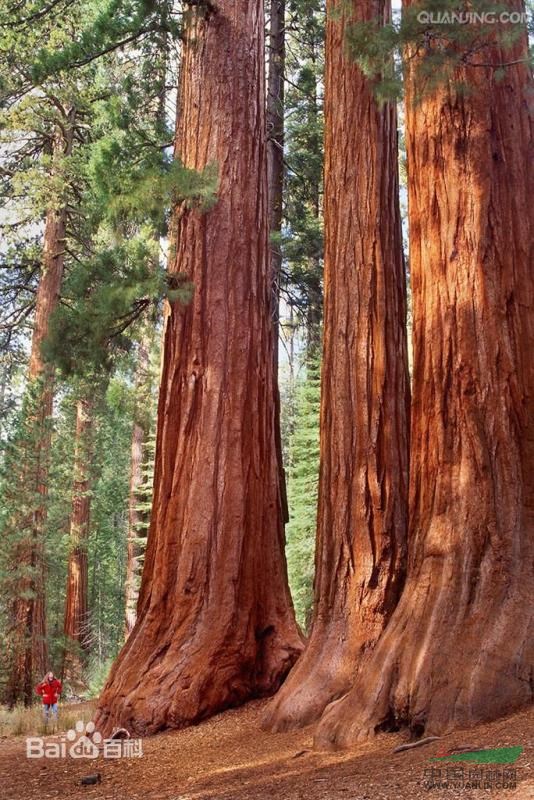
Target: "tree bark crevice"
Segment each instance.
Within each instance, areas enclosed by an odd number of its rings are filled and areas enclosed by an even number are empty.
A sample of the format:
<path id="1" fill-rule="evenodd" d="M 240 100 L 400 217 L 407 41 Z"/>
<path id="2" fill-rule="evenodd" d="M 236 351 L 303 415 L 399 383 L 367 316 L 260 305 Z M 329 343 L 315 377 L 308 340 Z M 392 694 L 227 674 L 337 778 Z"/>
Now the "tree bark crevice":
<path id="1" fill-rule="evenodd" d="M 327 14 L 325 109 L 325 243 L 323 360 L 322 365 L 320 466 L 314 614 L 310 639 L 303 655 L 268 709 L 262 725 L 273 730 L 287 730 L 317 721 L 328 704 L 348 691 L 354 680 L 361 657 L 375 645 L 398 600 L 404 576 L 406 552 L 408 465 L 408 403 L 409 395 L 405 325 L 406 297 L 398 192 L 396 114 L 391 103 L 380 107 L 373 95 L 372 86 L 357 66 L 346 57 L 345 38 L 347 26 L 352 19 L 372 19 L 386 13 L 382 3 L 354 4 L 352 14 Z M 327 12 L 338 5 L 332 0 Z"/>
<path id="2" fill-rule="evenodd" d="M 303 647 L 295 621 L 287 580 L 275 434 L 274 390 L 265 141 L 263 4 L 258 0 L 222 0 L 209 22 L 193 12 L 188 18 L 182 65 L 176 155 L 186 167 L 201 170 L 210 162 L 219 165 L 218 203 L 206 214 L 185 205 L 178 210 L 175 256 L 169 270 L 186 274 L 195 286 L 194 298 L 186 308 L 175 302 L 166 309 L 163 364 L 159 402 L 153 507 L 135 627 L 114 666 L 98 705 L 97 725 L 104 732 L 119 724 L 140 735 L 171 727 L 181 727 L 252 698 L 275 693 Z"/>
<path id="3" fill-rule="evenodd" d="M 452 81 L 415 100 L 420 84 L 417 57 L 407 62 L 407 129 L 411 266 L 414 318 L 414 362 L 411 434 L 410 551 L 407 582 L 401 600 L 375 650 L 366 659 L 350 692 L 326 710 L 315 737 L 321 747 L 345 747 L 380 730 L 408 727 L 414 735 L 441 734 L 504 715 L 532 701 L 534 554 L 533 486 L 534 368 L 530 354 L 534 345 L 532 253 L 533 135 L 526 97 L 533 80 L 525 62 L 508 68 L 499 82 L 491 69 L 480 66 L 459 69 L 454 80 L 469 85 L 469 94 L 459 92 Z M 518 59 L 527 53 L 526 36 L 511 48 Z M 490 54 L 497 64 L 507 54 L 495 43 Z M 509 2 L 509 10 L 522 10 L 520 2 Z"/>

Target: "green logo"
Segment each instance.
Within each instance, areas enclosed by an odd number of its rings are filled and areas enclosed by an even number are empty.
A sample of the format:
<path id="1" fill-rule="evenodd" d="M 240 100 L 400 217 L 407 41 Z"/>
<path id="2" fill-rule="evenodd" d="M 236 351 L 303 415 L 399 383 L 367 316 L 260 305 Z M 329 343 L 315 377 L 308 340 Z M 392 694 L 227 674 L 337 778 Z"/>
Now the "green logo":
<path id="1" fill-rule="evenodd" d="M 510 764 L 515 762 L 519 757 L 523 751 L 523 746 L 514 746 L 510 747 L 478 750 L 470 750 L 462 752 L 439 753 L 430 761 L 446 761 L 467 762 L 491 764 Z"/>

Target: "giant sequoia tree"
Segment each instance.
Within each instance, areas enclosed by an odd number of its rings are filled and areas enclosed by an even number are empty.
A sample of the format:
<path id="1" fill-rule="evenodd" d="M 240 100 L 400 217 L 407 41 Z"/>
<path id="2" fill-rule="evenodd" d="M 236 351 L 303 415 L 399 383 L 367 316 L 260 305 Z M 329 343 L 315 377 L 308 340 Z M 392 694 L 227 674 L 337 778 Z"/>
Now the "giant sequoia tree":
<path id="1" fill-rule="evenodd" d="M 325 107 L 325 281 L 319 501 L 314 614 L 311 637 L 304 654 L 271 705 L 266 724 L 278 730 L 307 723 L 317 718 L 330 701 L 351 687 L 362 654 L 376 643 L 398 600 L 404 575 L 407 516 L 407 417 L 408 381 L 405 325 L 406 305 L 398 191 L 396 114 L 392 104 L 379 107 L 369 81 L 345 53 L 345 26 L 353 17 L 346 13 L 342 20 L 333 15 L 327 23 Z M 354 13 L 369 19 L 386 14 L 384 2 L 354 3 Z"/>
<path id="2" fill-rule="evenodd" d="M 158 423 L 153 510 L 135 627 L 114 666 L 99 703 L 97 725 L 104 730 L 119 723 L 140 734 L 185 725 L 224 708 L 276 690 L 301 649 L 287 583 L 274 425 L 274 396 L 272 366 L 271 284 L 268 263 L 264 95 L 263 8 L 261 0 L 221 0 L 216 6 L 191 4 L 187 14 L 181 80 L 176 155 L 189 168 L 200 170 L 214 162 L 219 174 L 218 203 L 206 214 L 186 201 L 175 210 L 175 251 L 169 268 L 176 281 L 189 280 L 194 284 L 193 300 L 185 307 L 175 300 L 167 307 Z"/>
<path id="3" fill-rule="evenodd" d="M 360 673 L 352 691 L 327 711 L 318 729 L 319 744 L 344 745 L 381 729 L 408 726 L 414 734 L 435 733 L 496 717 L 532 700 L 533 627 L 532 619 L 534 524 L 534 278 L 532 272 L 534 131 L 528 105 L 533 83 L 526 62 L 527 42 L 525 34 L 512 48 L 502 48 L 495 39 L 469 56 L 450 81 L 431 94 L 424 94 L 418 56 L 407 59 L 407 144 L 409 179 L 410 247 L 414 318 L 414 353 L 410 511 L 410 554 L 406 586 L 399 604 L 381 640 Z M 510 2 L 510 10 L 521 10 L 520 2 Z M 502 77 L 495 68 L 508 63 Z"/>

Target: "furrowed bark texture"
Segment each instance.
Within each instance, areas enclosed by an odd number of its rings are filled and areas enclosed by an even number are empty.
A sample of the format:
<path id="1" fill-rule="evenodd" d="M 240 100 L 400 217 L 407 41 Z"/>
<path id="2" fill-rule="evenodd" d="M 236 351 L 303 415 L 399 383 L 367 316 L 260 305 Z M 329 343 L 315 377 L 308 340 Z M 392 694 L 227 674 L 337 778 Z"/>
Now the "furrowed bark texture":
<path id="1" fill-rule="evenodd" d="M 501 81 L 485 66 L 465 68 L 454 77 L 470 89 L 458 94 L 451 81 L 416 103 L 417 60 L 407 61 L 407 134 L 411 260 L 414 319 L 414 354 L 410 506 L 410 553 L 407 583 L 400 602 L 377 648 L 363 667 L 352 691 L 327 711 L 318 730 L 317 741 L 320 746 L 343 746 L 378 730 L 409 726 L 414 735 L 437 734 L 502 715 L 532 700 L 534 641 L 532 622 L 534 522 L 534 289 L 532 269 L 533 137 L 529 105 L 532 101 L 532 79 L 524 63 L 508 67 Z M 494 45 L 479 56 L 479 60 L 496 64 L 526 58 L 526 36 L 509 52 Z"/>
<path id="2" fill-rule="evenodd" d="M 20 473 L 23 490 L 35 505 L 29 520 L 15 522 L 16 527 L 28 528 L 30 534 L 18 544 L 14 558 L 16 566 L 25 565 L 28 573 L 18 583 L 12 611 L 12 628 L 10 633 L 11 661 L 10 677 L 5 699 L 11 706 L 22 699 L 27 706 L 34 700 L 34 685 L 47 669 L 45 610 L 44 528 L 46 523 L 46 510 L 50 441 L 49 421 L 52 414 L 54 391 L 54 374 L 42 358 L 42 345 L 48 334 L 51 317 L 58 304 L 64 266 L 64 247 L 67 213 L 65 208 L 49 210 L 46 215 L 44 235 L 42 269 L 36 296 L 28 379 L 28 399 L 27 408 L 32 452 L 23 457 Z M 75 114 L 72 109 L 66 118 L 64 135 L 57 134 L 53 144 L 55 156 L 70 155 L 72 150 Z"/>
<path id="3" fill-rule="evenodd" d="M 91 403 L 88 399 L 81 399 L 77 401 L 76 418 L 74 475 L 72 491 L 72 507 L 70 523 L 70 549 L 68 565 L 64 625 L 65 647 L 62 673 L 65 678 L 80 679 L 85 654 L 89 648 L 88 573 L 87 542 L 89 533 L 91 498 L 90 492 L 91 442 L 93 423 Z"/>
<path id="4" fill-rule="evenodd" d="M 179 120 L 176 154 L 187 167 L 200 169 L 215 161 L 219 174 L 218 203 L 208 214 L 184 205 L 178 209 L 176 257 L 170 271 L 186 275 L 195 285 L 194 298 L 186 308 L 174 302 L 167 311 L 158 422 L 153 509 L 136 624 L 114 667 L 100 700 L 96 721 L 101 731 L 119 724 L 140 735 L 169 727 L 181 727 L 228 707 L 276 691 L 301 649 L 287 582 L 274 426 L 274 395 L 272 365 L 271 282 L 268 260 L 265 137 L 263 3 L 259 0 L 219 0 L 213 14 L 193 9 L 189 15 L 183 57 Z"/>
<path id="5" fill-rule="evenodd" d="M 405 325 L 406 305 L 398 190 L 396 113 L 392 104 L 379 107 L 362 72 L 344 55 L 346 19 L 331 17 L 327 24 L 325 108 L 325 302 L 321 411 L 321 446 L 314 618 L 306 651 L 269 707 L 264 723 L 270 729 L 281 730 L 304 725 L 318 718 L 328 703 L 351 687 L 362 654 L 374 646 L 397 602 L 404 576 L 407 518 L 408 423 L 408 379 Z M 384 5 L 369 3 L 353 7 L 365 19 L 384 14 Z"/>

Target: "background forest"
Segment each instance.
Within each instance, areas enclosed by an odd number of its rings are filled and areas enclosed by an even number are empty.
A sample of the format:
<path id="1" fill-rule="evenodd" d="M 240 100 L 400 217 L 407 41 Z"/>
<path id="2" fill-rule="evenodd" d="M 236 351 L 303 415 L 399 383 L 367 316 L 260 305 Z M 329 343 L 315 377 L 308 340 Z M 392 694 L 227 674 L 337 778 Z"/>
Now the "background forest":
<path id="1" fill-rule="evenodd" d="M 70 656 L 74 657 L 65 674 L 73 695 L 98 692 L 133 622 L 151 504 L 163 299 L 180 295 L 187 303 L 189 287 L 166 280 L 170 206 L 181 196 L 210 205 L 217 185 L 213 175 L 188 173 L 171 160 L 180 55 L 181 3 L 87 2 L 61 4 L 28 3 L 5 10 L 1 41 L 2 237 L 0 256 L 1 327 L 0 400 L 1 449 L 0 524 L 4 545 L 0 559 L 0 637 L 9 643 L 13 595 L 29 593 L 36 567 L 16 561 L 17 549 L 33 505 L 38 507 L 45 546 L 44 561 L 46 639 L 50 665 L 60 674 Z M 279 210 L 272 225 L 271 246 L 278 268 L 279 306 L 272 311 L 279 338 L 279 375 L 282 437 L 288 497 L 287 553 L 291 586 L 299 622 L 306 628 L 311 610 L 318 470 L 319 394 L 323 251 L 322 234 L 323 96 L 325 8 L 320 0 L 296 0 L 267 7 L 269 78 L 268 132 L 274 157 L 280 164 Z M 44 351 L 51 365 L 42 378 L 51 401 L 44 431 L 34 426 L 28 377 L 38 316 L 43 239 L 49 231 L 51 214 L 64 228 L 58 306 L 46 310 Z M 67 591 L 80 558 L 88 562 L 82 609 L 73 609 Z M 27 453 L 38 450 L 28 470 L 42 470 L 40 486 L 16 474 Z M 0 688 L 4 696 L 9 686 L 10 650 L 5 648 L 0 659 Z"/>

